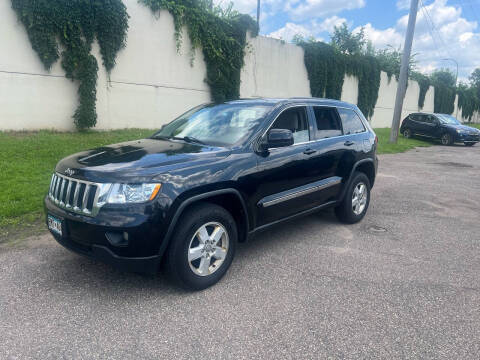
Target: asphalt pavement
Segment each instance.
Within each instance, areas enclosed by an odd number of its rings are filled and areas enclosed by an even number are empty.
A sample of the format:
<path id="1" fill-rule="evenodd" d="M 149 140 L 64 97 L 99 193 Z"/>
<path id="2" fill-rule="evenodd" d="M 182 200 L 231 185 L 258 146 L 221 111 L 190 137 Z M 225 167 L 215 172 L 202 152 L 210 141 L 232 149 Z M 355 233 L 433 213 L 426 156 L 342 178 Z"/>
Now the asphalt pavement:
<path id="1" fill-rule="evenodd" d="M 254 359 L 393 358 L 480 359 L 480 144 L 472 148 L 460 146 L 423 148 L 400 154 L 380 156 L 380 167 L 368 214 L 361 223 L 350 226 L 339 224 L 330 210 L 277 226 L 248 243 L 240 245 L 231 269 L 219 284 L 203 292 L 189 293 L 173 287 L 163 276 L 150 277 L 122 272 L 71 253 L 57 244 L 50 235 L 41 235 L 15 245 L 3 245 L 0 249 L 0 359 L 96 359 Z"/>

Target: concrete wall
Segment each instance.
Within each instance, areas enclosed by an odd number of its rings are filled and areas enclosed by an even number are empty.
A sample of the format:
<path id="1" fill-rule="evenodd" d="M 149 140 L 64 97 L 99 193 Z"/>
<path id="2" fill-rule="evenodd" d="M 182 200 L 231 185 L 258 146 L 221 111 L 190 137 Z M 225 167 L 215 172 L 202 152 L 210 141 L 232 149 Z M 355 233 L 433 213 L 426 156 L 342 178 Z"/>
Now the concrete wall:
<path id="1" fill-rule="evenodd" d="M 210 101 L 209 88 L 205 82 L 206 68 L 201 51 L 196 50 L 195 59 L 191 66 L 190 44 L 186 33 L 180 54 L 176 49 L 173 18 L 167 11 L 154 16 L 149 9 L 141 5 L 135 0 L 124 0 L 130 16 L 130 25 L 126 48 L 119 53 L 116 66 L 110 75 L 110 82 L 104 68 L 100 66 L 97 90 L 98 129 L 132 128 L 157 128 L 194 106 Z M 65 131 L 74 129 L 72 115 L 77 105 L 77 84 L 66 79 L 58 62 L 49 72 L 45 71 L 37 55 L 32 49 L 23 25 L 18 22 L 8 0 L 2 0 L 0 4 L 2 19 L 0 23 L 0 130 L 22 130 L 53 129 Z M 249 39 L 249 44 L 241 77 L 240 97 L 279 97 L 310 96 L 310 87 L 303 59 L 303 48 L 266 37 Z M 372 120 L 373 127 L 388 127 L 391 123 L 397 83 L 394 76 L 389 83 L 386 74 L 382 73 L 378 102 Z M 417 105 L 419 89 L 418 84 L 410 80 L 405 101 L 403 117 L 409 112 L 418 111 Z M 346 76 L 341 100 L 356 103 L 358 95 L 358 79 Z M 426 96 L 424 111 L 433 111 L 434 91 L 431 87 Z M 93 51 L 101 65 L 98 47 L 95 43 Z"/>
<path id="2" fill-rule="evenodd" d="M 242 98 L 256 97 L 260 96 L 267 97 L 311 97 L 307 71 L 304 65 L 304 53 L 303 48 L 274 39 L 259 36 L 255 38 L 249 38 L 249 44 L 246 55 L 244 68 L 242 69 L 241 76 L 240 94 Z"/>

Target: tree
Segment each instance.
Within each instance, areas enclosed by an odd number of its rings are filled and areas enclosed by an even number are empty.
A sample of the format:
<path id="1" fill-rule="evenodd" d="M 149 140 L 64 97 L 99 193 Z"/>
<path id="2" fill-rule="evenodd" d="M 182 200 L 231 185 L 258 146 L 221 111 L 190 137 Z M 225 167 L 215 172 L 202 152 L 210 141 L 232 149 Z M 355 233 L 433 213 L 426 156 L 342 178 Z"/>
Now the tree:
<path id="1" fill-rule="evenodd" d="M 456 78 L 454 73 L 447 69 L 441 68 L 443 69 L 435 70 L 430 76 L 431 80 L 434 85 L 443 85 L 449 87 L 455 88 L 456 84 Z"/>
<path id="2" fill-rule="evenodd" d="M 477 96 L 478 99 L 480 99 L 480 68 L 476 68 L 471 74 L 469 77 L 471 87 L 475 89 Z"/>
<path id="3" fill-rule="evenodd" d="M 375 56 L 379 62 L 381 69 L 388 74 L 390 80 L 392 75 L 396 75 L 395 76 L 398 81 L 400 70 L 402 54 L 402 50 L 399 46 L 398 50 L 391 46 L 388 46 L 387 48 L 379 50 L 375 52 Z M 409 61 L 408 72 L 410 76 L 416 68 L 416 62 L 415 58 L 416 54 L 412 54 Z"/>
<path id="4" fill-rule="evenodd" d="M 454 110 L 454 105 L 456 93 L 456 76 L 450 70 L 446 69 L 440 69 L 434 71 L 430 76 L 431 81 L 435 88 L 434 107 L 434 112 L 439 113 L 452 114 Z"/>
<path id="5" fill-rule="evenodd" d="M 365 47 L 367 43 L 367 39 L 365 37 L 364 28 L 362 27 L 359 32 L 355 34 L 351 31 L 350 31 L 346 22 L 345 21 L 342 25 L 334 27 L 334 31 L 331 37 L 331 45 L 337 49 L 342 53 L 350 55 L 359 55 L 365 53 Z"/>

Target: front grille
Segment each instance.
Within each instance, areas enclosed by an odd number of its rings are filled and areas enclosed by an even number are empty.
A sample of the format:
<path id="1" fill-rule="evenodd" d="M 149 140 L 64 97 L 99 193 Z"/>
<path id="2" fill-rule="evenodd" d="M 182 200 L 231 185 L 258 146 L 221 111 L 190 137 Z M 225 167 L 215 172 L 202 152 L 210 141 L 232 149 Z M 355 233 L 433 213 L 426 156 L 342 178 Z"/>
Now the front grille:
<path id="1" fill-rule="evenodd" d="M 96 204 L 100 190 L 100 184 L 78 180 L 57 174 L 53 174 L 49 190 L 49 198 L 59 207 L 73 212 L 91 216 L 95 216 L 98 211 Z"/>

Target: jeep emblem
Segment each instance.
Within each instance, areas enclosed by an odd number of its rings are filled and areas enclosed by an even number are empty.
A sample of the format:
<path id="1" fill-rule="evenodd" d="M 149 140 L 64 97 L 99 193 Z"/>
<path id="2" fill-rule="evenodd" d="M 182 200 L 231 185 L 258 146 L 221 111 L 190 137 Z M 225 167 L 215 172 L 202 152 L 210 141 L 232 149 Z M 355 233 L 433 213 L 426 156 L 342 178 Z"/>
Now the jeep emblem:
<path id="1" fill-rule="evenodd" d="M 69 176 L 73 176 L 75 174 L 75 170 L 71 169 L 72 168 L 67 168 L 64 172 L 65 174 Z"/>

